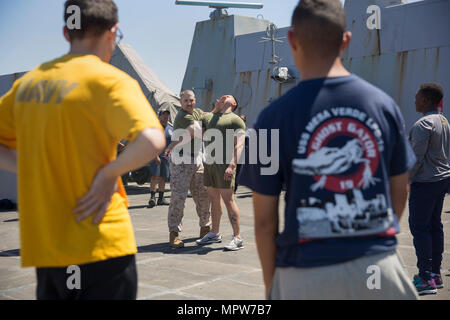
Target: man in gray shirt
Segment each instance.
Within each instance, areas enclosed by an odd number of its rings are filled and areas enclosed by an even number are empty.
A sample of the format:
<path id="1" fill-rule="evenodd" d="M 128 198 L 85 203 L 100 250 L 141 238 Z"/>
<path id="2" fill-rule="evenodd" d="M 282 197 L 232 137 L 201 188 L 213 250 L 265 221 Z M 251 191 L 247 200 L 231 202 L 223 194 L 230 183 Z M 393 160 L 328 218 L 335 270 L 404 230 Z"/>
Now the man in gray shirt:
<path id="1" fill-rule="evenodd" d="M 416 111 L 424 115 L 414 125 L 410 133 L 409 139 L 416 156 L 417 162 L 410 172 L 411 188 L 410 187 L 409 209 L 410 213 L 409 222 L 418 261 L 417 266 L 420 273 L 414 277 L 414 282 L 419 294 L 433 294 L 437 292 L 437 288 L 443 288 L 440 272 L 444 242 L 443 226 L 441 220 L 444 197 L 450 185 L 450 129 L 448 121 L 443 115 L 438 112 L 437 107 L 443 96 L 443 89 L 438 83 L 426 83 L 421 85 L 416 95 Z"/>

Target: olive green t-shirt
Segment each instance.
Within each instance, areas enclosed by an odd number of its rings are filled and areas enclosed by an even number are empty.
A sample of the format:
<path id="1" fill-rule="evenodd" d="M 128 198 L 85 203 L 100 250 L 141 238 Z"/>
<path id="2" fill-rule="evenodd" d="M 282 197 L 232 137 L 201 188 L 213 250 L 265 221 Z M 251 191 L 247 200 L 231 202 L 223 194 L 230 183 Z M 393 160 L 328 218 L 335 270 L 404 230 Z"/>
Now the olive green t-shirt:
<path id="1" fill-rule="evenodd" d="M 187 129 L 190 125 L 194 124 L 194 121 L 201 121 L 202 115 L 203 117 L 204 112 L 200 109 L 195 108 L 191 114 L 182 109 L 177 113 L 174 123 L 173 130 L 182 129 Z M 191 141 L 191 149 L 190 156 L 195 157 L 201 152 L 202 144 L 202 139 L 196 138 Z"/>
<path id="2" fill-rule="evenodd" d="M 227 129 L 231 129 L 235 132 L 241 129 L 244 133 L 246 128 L 244 121 L 240 117 L 233 113 L 204 113 L 201 119 L 202 123 L 202 127 L 206 130 L 213 129 L 217 129 L 222 133 L 223 141 L 223 151 L 222 164 L 229 164 L 232 159 L 231 157 L 233 153 L 234 147 L 234 136 L 225 134 Z M 208 146 L 215 141 L 213 137 L 210 141 L 205 141 L 205 145 Z M 211 156 L 215 157 L 215 151 L 211 152 Z M 229 149 L 227 151 L 227 144 Z"/>

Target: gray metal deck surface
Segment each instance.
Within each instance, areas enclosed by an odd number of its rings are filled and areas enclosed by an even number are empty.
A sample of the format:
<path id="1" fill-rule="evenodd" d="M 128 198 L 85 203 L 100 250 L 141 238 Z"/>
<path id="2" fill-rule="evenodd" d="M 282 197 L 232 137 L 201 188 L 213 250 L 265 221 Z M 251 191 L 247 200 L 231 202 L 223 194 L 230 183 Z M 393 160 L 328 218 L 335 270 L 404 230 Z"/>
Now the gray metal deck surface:
<path id="1" fill-rule="evenodd" d="M 168 248 L 167 207 L 146 208 L 149 196 L 148 185 L 140 187 L 131 183 L 128 189 L 130 204 L 130 212 L 134 226 L 139 253 L 137 255 L 139 285 L 138 292 L 138 299 L 162 299 L 166 300 L 199 299 L 241 300 L 265 298 L 260 265 L 255 245 L 253 223 L 253 212 L 250 193 L 248 189 L 240 187 L 237 194 L 237 200 L 241 213 L 241 233 L 245 240 L 245 249 L 235 252 L 224 252 L 223 247 L 230 239 L 232 232 L 225 210 L 222 219 L 221 232 L 224 236 L 224 243 L 198 248 L 195 243 L 199 233 L 198 221 L 194 204 L 191 198 L 187 199 L 184 220 L 184 229 L 182 236 L 185 241 L 185 248 L 175 250 Z M 0 300 L 18 299 L 35 300 L 36 281 L 34 268 L 20 268 L 18 216 L 17 212 L 0 212 Z M 446 236 L 443 266 L 444 289 L 439 290 L 437 295 L 425 296 L 421 299 L 450 299 L 450 278 L 448 270 L 450 266 L 450 196 L 447 196 L 444 208 L 443 219 Z M 401 222 L 402 233 L 398 237 L 400 243 L 399 250 L 406 264 L 410 277 L 417 273 L 415 254 L 407 222 L 408 214 L 406 210 Z M 166 192 L 166 196 L 170 197 L 170 192 Z"/>

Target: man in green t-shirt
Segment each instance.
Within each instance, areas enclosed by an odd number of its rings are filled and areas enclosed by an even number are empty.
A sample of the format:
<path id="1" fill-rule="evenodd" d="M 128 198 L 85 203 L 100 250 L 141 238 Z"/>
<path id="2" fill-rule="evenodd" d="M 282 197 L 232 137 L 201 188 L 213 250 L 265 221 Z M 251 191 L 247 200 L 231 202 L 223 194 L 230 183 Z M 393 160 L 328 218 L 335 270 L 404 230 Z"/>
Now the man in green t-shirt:
<path id="1" fill-rule="evenodd" d="M 186 90 L 181 93 L 181 103 L 182 109 L 178 112 L 174 122 L 174 131 L 172 137 L 173 142 L 166 149 L 165 155 L 170 154 L 176 145 L 182 145 L 187 144 L 190 140 L 191 147 L 183 154 L 185 161 L 181 163 L 174 161 L 176 154 L 171 156 L 170 167 L 171 179 L 170 183 L 171 187 L 171 199 L 168 214 L 168 219 L 170 246 L 174 248 L 180 248 L 184 247 L 183 241 L 179 238 L 179 234 L 182 230 L 182 221 L 185 202 L 189 189 L 196 205 L 197 213 L 199 217 L 200 233 L 200 238 L 203 238 L 210 230 L 211 223 L 210 204 L 206 188 L 203 183 L 203 178 L 204 170 L 202 162 L 202 152 L 201 129 L 199 122 L 204 114 L 202 110 L 195 108 L 196 101 L 194 92 L 190 90 Z M 184 130 L 180 140 L 176 138 L 180 128 Z M 194 135 L 195 128 L 197 126 L 201 136 Z"/>
<path id="2" fill-rule="evenodd" d="M 225 95 L 216 101 L 215 107 L 212 113 L 205 113 L 202 118 L 202 127 L 206 130 L 204 137 L 207 145 L 206 152 L 204 180 L 204 184 L 207 188 L 211 204 L 212 227 L 210 232 L 201 239 L 197 240 L 197 244 L 201 245 L 221 242 L 222 237 L 219 233 L 220 221 L 222 215 L 221 198 L 224 201 L 233 230 L 233 236 L 230 244 L 224 248 L 232 251 L 238 250 L 243 248 L 243 241 L 240 235 L 240 213 L 234 198 L 234 188 L 237 162 L 242 151 L 245 139 L 245 124 L 242 119 L 232 112 L 237 108 L 238 104 L 235 98 L 230 95 Z M 218 142 L 216 135 L 221 135 L 222 143 Z M 210 155 L 208 151 L 212 151 Z"/>

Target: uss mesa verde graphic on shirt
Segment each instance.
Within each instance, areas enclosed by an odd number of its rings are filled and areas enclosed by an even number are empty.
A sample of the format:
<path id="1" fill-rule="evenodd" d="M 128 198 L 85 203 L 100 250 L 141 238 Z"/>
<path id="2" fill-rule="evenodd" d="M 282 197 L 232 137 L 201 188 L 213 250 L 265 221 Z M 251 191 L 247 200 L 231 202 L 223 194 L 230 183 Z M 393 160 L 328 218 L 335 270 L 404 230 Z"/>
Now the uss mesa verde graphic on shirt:
<path id="1" fill-rule="evenodd" d="M 378 234 L 392 227 L 394 222 L 392 209 L 388 208 L 385 189 L 382 180 L 382 170 L 378 170 L 380 162 L 380 154 L 384 147 L 381 131 L 377 123 L 364 112 L 353 107 L 335 107 L 321 111 L 310 120 L 300 138 L 298 146 L 298 157 L 291 162 L 294 174 L 310 176 L 314 179 L 309 188 L 309 194 L 298 201 L 297 208 L 297 219 L 299 223 L 299 237 L 305 239 Z"/>

